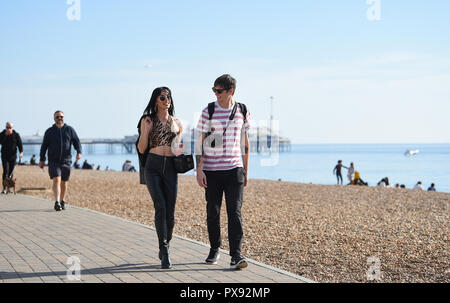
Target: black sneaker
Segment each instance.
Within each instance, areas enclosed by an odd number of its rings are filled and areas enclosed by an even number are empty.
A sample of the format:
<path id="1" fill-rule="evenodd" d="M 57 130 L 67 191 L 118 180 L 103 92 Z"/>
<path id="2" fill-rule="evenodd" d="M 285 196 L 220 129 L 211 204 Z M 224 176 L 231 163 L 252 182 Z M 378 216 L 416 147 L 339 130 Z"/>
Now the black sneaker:
<path id="1" fill-rule="evenodd" d="M 249 265 L 248 264 L 245 258 L 240 256 L 236 257 L 232 257 L 230 265 L 231 270 L 232 269 L 240 269 L 245 268 Z"/>
<path id="2" fill-rule="evenodd" d="M 209 255 L 205 261 L 208 264 L 217 264 L 218 261 L 220 257 L 219 249 L 210 249 Z"/>
<path id="3" fill-rule="evenodd" d="M 54 207 L 55 211 L 60 211 L 61 210 L 61 206 L 59 202 L 55 202 Z"/>
<path id="4" fill-rule="evenodd" d="M 63 201 L 60 202 L 61 210 L 65 210 L 66 209 L 65 206 L 65 202 Z"/>

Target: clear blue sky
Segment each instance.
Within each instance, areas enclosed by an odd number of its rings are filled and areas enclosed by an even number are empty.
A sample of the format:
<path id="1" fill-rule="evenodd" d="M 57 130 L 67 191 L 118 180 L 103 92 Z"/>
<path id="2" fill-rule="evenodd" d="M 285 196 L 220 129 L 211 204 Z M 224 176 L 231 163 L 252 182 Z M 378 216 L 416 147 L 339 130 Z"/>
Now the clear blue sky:
<path id="1" fill-rule="evenodd" d="M 371 5 L 364 0 L 220 1 L 159 1 L 80 0 L 80 21 L 70 21 L 66 14 L 71 5 L 65 0 L 39 1 L 0 1 L 0 129 L 9 120 L 23 136 L 44 132 L 53 122 L 52 113 L 61 108 L 66 114 L 66 122 L 74 127 L 82 138 L 105 137 L 119 137 L 136 134 L 136 123 L 155 87 L 165 85 L 172 88 L 177 116 L 187 125 L 196 124 L 196 116 L 214 97 L 210 88 L 217 77 L 225 73 L 231 73 L 238 81 L 236 100 L 246 103 L 252 115 L 255 126 L 270 118 L 270 96 L 274 96 L 274 118 L 279 120 L 281 134 L 290 138 L 296 143 L 408 143 L 450 142 L 450 10 L 450 0 L 381 0 L 381 21 L 369 21 L 366 14 Z"/>

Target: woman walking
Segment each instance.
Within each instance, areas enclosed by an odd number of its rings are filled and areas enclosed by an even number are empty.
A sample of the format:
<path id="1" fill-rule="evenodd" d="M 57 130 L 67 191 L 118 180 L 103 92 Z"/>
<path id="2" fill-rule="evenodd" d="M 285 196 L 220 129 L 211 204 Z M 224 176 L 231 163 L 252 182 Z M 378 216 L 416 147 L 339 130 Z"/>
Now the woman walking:
<path id="1" fill-rule="evenodd" d="M 177 186 L 178 178 L 173 162 L 178 141 L 181 137 L 182 127 L 180 120 L 174 117 L 174 105 L 170 89 L 166 87 L 159 87 L 154 90 L 150 100 L 139 123 L 140 135 L 137 146 L 139 153 L 144 155 L 148 154 L 146 158 L 144 171 L 145 181 L 151 197 L 153 201 L 155 210 L 155 226 L 157 233 L 159 244 L 159 257 L 161 261 L 161 268 L 167 269 L 172 267 L 169 255 L 169 244 L 171 239 L 175 221 L 174 216 L 178 184 Z"/>

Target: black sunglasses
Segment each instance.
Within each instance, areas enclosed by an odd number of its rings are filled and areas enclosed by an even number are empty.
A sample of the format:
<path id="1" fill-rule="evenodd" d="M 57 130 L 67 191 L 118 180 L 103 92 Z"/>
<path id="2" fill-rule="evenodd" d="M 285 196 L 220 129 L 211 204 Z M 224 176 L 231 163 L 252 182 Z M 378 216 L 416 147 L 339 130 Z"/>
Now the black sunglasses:
<path id="1" fill-rule="evenodd" d="M 212 87 L 213 92 L 216 93 L 221 94 L 223 91 L 227 91 L 227 89 L 217 89 L 214 87 Z"/>
<path id="2" fill-rule="evenodd" d="M 55 119 L 62 119 L 65 117 L 63 116 L 55 116 Z"/>
<path id="3" fill-rule="evenodd" d="M 166 96 L 168 97 L 164 96 L 159 96 L 159 98 L 161 101 L 165 101 L 167 97 L 168 100 L 171 100 L 171 96 Z"/>

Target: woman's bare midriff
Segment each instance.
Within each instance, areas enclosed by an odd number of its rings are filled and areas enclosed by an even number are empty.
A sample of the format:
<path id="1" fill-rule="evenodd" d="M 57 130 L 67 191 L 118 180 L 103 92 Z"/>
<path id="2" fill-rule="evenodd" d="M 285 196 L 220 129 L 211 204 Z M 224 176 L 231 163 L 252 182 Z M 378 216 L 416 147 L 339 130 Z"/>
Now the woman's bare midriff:
<path id="1" fill-rule="evenodd" d="M 149 154 L 150 153 L 156 154 L 162 156 L 175 156 L 175 155 L 172 151 L 170 146 L 158 146 L 149 150 Z"/>

